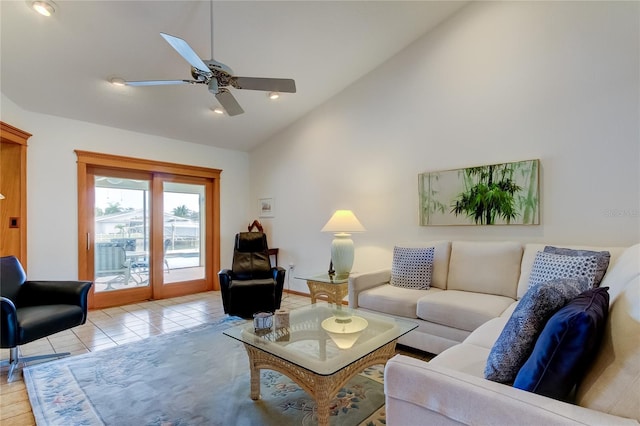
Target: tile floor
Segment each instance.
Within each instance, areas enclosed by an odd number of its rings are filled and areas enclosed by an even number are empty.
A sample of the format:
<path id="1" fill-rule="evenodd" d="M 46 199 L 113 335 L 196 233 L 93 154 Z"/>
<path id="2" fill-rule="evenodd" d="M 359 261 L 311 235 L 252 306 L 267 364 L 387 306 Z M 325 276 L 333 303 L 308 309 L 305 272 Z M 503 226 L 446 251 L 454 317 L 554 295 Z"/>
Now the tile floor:
<path id="1" fill-rule="evenodd" d="M 55 334 L 20 347 L 21 353 L 25 356 L 56 352 L 69 352 L 74 355 L 100 350 L 158 335 L 218 320 L 224 316 L 220 292 L 213 291 L 169 299 L 150 301 L 99 310 L 90 310 L 87 322 L 81 326 Z M 7 383 L 7 366 L 0 369 L 0 424 L 13 426 L 36 425 L 20 370 L 16 372 L 14 382 Z M 289 310 L 310 304 L 309 297 L 284 293 L 281 307 Z M 431 355 L 399 346 L 397 352 L 429 361 Z M 0 352 L 0 359 L 7 359 L 9 350 L 3 348 Z"/>

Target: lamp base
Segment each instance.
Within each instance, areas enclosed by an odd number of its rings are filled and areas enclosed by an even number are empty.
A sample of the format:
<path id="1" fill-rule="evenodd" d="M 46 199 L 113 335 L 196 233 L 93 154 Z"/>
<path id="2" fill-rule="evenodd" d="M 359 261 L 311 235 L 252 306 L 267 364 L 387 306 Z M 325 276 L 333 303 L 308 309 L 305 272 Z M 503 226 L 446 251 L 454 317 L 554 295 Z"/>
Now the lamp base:
<path id="1" fill-rule="evenodd" d="M 333 238 L 331 249 L 331 257 L 336 276 L 339 278 L 347 278 L 352 268 L 354 260 L 354 244 L 350 234 L 346 233 L 336 233 Z"/>

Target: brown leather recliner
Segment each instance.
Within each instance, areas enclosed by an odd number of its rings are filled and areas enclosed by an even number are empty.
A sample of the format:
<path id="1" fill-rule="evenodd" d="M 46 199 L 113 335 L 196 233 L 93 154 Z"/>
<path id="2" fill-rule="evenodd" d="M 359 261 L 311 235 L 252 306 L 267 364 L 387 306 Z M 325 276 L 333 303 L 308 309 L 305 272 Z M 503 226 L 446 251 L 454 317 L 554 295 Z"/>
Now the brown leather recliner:
<path id="1" fill-rule="evenodd" d="M 259 232 L 241 232 L 236 235 L 235 242 L 232 269 L 222 269 L 218 274 L 221 288 L 224 312 L 228 314 L 245 318 L 251 318 L 256 312 L 273 312 L 280 308 L 285 276 L 285 269 L 281 267 L 272 267 L 268 253 L 268 247 L 265 233 Z"/>

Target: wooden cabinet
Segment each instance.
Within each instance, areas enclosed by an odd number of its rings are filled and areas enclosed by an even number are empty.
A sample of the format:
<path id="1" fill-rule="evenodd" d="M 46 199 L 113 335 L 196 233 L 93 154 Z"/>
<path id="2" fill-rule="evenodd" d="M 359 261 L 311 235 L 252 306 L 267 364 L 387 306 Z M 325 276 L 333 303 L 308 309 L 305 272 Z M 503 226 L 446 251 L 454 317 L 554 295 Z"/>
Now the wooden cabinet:
<path id="1" fill-rule="evenodd" d="M 27 140 L 32 135 L 3 122 L 0 122 L 0 192 L 4 197 L 0 202 L 0 256 L 15 255 L 20 261 L 25 269 L 27 268 L 27 219 L 26 210 L 27 206 L 26 193 L 26 162 Z"/>

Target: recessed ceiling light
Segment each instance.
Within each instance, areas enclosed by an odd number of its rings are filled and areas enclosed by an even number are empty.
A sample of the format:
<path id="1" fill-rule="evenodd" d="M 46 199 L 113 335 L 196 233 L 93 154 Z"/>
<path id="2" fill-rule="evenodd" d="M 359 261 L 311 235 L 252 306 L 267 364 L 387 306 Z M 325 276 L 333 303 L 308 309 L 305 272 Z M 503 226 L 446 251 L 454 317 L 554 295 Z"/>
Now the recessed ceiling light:
<path id="1" fill-rule="evenodd" d="M 125 86 L 125 81 L 121 78 L 116 78 L 118 77 L 110 79 L 110 83 L 116 86 Z"/>
<path id="2" fill-rule="evenodd" d="M 55 13 L 55 3 L 49 0 L 44 0 L 40 1 L 33 1 L 30 6 L 37 12 L 42 15 L 48 17 Z"/>
<path id="3" fill-rule="evenodd" d="M 269 99 L 274 100 L 278 99 L 280 96 L 279 92 L 269 92 L 268 95 Z"/>
<path id="4" fill-rule="evenodd" d="M 216 108 L 212 108 L 212 111 L 217 114 L 224 114 L 224 109 L 220 107 L 214 107 Z"/>

